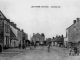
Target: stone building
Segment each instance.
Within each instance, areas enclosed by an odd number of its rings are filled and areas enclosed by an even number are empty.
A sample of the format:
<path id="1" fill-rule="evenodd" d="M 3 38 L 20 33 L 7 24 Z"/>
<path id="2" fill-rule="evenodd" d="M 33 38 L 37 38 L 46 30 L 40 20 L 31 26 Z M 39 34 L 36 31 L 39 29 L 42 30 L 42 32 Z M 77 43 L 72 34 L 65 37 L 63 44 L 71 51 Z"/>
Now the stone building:
<path id="1" fill-rule="evenodd" d="M 25 37 L 25 39 L 28 39 L 28 34 L 26 37 L 26 32 L 24 36 L 24 32 L 18 28 L 14 22 L 12 22 L 4 16 L 2 12 L 0 10 L 0 45 L 4 48 L 14 47 L 18 47 L 20 43 L 22 45 L 26 42 L 24 41 L 23 43 L 23 37 Z"/>
<path id="2" fill-rule="evenodd" d="M 37 45 L 44 44 L 45 37 L 43 33 L 41 34 L 38 33 L 36 34 L 33 33 L 33 35 L 31 39 L 34 43 L 38 43 L 39 44 Z"/>
<path id="3" fill-rule="evenodd" d="M 80 18 L 77 18 L 77 20 L 74 20 L 72 25 L 66 29 L 66 37 L 68 40 L 67 39 L 68 43 L 78 43 L 80 40 Z"/>
<path id="4" fill-rule="evenodd" d="M 5 17 L 1 11 L 0 12 L 0 45 L 1 43 L 2 47 L 6 47 L 9 48 L 10 46 L 10 23 L 9 25 L 10 21 L 10 20 Z"/>
<path id="5" fill-rule="evenodd" d="M 11 43 L 11 47 L 18 47 L 19 45 L 20 39 L 19 41 L 18 30 L 19 30 L 14 22 L 10 22 L 10 37 Z M 21 37 L 21 36 L 20 35 L 20 37 Z"/>
<path id="6" fill-rule="evenodd" d="M 11 29 L 10 32 L 11 36 L 10 34 L 11 38 L 11 47 L 19 47 L 19 45 L 20 43 L 22 48 L 23 44 L 25 44 L 25 40 L 29 39 L 28 38 L 28 36 L 22 29 L 21 31 L 18 27 L 17 29 L 16 23 L 15 25 L 14 22 L 11 22 L 10 29 Z"/>

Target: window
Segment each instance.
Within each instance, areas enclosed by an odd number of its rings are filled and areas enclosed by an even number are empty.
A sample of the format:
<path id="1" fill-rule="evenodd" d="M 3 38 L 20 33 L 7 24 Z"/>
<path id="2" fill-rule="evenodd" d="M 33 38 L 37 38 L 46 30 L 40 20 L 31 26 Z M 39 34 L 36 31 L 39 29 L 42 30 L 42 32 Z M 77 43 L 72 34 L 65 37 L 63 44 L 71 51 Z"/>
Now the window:
<path id="1" fill-rule="evenodd" d="M 10 30 L 10 26 L 8 24 L 8 34 Z"/>
<path id="2" fill-rule="evenodd" d="M 1 20 L 0 22 L 0 26 L 2 26 L 3 22 Z"/>
<path id="3" fill-rule="evenodd" d="M 5 24 L 5 32 L 8 33 L 9 33 L 10 27 L 9 25 Z"/>

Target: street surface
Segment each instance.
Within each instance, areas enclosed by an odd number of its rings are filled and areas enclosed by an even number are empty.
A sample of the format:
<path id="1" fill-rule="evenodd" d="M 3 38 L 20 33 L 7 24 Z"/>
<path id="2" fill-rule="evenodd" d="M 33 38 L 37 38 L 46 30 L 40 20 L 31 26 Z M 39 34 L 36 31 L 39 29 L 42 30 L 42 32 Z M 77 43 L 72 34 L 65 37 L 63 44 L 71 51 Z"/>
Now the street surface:
<path id="1" fill-rule="evenodd" d="M 52 46 L 50 49 L 50 52 L 48 52 L 47 46 L 39 47 L 41 46 L 37 47 L 35 48 L 37 49 L 30 50 L 29 48 L 23 49 L 19 49 L 17 48 L 4 50 L 0 55 L 0 60 L 80 60 L 80 56 L 69 56 L 68 53 L 68 49 L 59 47 Z"/>

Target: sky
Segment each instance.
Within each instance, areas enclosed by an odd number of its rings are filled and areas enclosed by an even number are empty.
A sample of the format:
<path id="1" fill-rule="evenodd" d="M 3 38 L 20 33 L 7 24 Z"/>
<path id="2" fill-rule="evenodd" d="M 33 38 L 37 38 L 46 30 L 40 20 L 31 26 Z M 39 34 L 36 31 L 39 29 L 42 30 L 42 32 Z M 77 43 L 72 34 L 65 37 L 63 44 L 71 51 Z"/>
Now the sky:
<path id="1" fill-rule="evenodd" d="M 24 33 L 25 32 L 28 34 L 29 38 L 34 34 L 32 33 L 44 33 L 46 38 L 50 38 L 49 37 L 51 38 L 57 36 L 55 35 L 60 35 L 64 34 L 62 35 L 66 36 L 66 28 L 67 28 L 71 25 L 73 24 L 73 20 L 77 19 L 75 18 L 80 18 L 80 5 L 79 0 L 0 0 L 0 9 L 6 17 L 7 18 L 16 23 L 17 25 L 17 27 L 21 28 L 19 29 L 24 29 Z M 47 8 L 41 8 L 41 6 L 50 6 Z M 35 8 L 30 8 L 33 6 L 40 6 L 40 8 L 34 7 Z M 58 7 L 59 5 L 59 8 L 54 8 L 56 7 L 51 8 L 51 6 L 55 6 Z"/>

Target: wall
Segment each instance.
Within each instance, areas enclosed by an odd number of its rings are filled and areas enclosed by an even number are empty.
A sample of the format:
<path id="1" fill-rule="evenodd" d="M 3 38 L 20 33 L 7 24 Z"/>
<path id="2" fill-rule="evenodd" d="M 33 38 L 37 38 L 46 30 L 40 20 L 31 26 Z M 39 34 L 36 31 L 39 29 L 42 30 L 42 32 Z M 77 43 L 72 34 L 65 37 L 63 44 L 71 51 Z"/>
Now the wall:
<path id="1" fill-rule="evenodd" d="M 17 28 L 16 28 L 11 25 L 10 26 L 11 32 L 9 33 L 12 33 L 11 36 L 12 34 L 11 39 L 11 47 L 18 47 L 19 46 L 19 42 L 18 35 L 17 36 L 18 32 Z"/>
<path id="2" fill-rule="evenodd" d="M 22 35 L 23 37 L 22 31 L 18 30 L 17 36 L 19 43 L 19 45 L 20 43 L 22 47 Z"/>
<path id="3" fill-rule="evenodd" d="M 4 44 L 4 26 L 3 23 L 4 25 L 4 20 L 0 20 L 0 43 L 3 44 Z"/>
<path id="4" fill-rule="evenodd" d="M 5 46 L 10 47 L 10 25 L 8 21 L 6 20 L 4 20 L 4 45 L 7 45 Z"/>
<path id="5" fill-rule="evenodd" d="M 39 41 L 42 45 L 43 43 L 45 38 L 38 33 L 34 35 L 33 35 L 32 39 L 34 42 Z"/>

